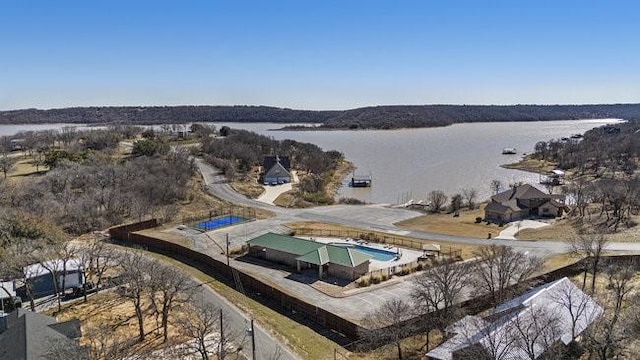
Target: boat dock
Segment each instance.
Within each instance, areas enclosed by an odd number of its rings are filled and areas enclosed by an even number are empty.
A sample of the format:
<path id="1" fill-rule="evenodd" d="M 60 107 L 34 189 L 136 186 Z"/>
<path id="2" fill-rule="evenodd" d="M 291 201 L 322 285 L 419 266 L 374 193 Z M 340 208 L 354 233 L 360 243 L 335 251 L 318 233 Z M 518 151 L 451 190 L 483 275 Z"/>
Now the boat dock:
<path id="1" fill-rule="evenodd" d="M 372 184 L 372 178 L 370 174 L 368 175 L 357 175 L 354 173 L 351 179 L 351 187 L 370 187 Z"/>

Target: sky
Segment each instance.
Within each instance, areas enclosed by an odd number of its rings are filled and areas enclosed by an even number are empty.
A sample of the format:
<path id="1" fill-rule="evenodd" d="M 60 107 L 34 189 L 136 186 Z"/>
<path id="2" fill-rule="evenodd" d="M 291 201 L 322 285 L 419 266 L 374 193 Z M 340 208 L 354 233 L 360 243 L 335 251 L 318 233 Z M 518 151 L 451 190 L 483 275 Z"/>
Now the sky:
<path id="1" fill-rule="evenodd" d="M 640 1 L 543 0 L 452 0 L 390 1 L 364 0 L 221 1 L 209 0 L 155 1 L 132 0 L 0 0 L 0 110 L 116 105 L 265 105 L 300 109 L 347 109 L 365 106 L 407 104 L 549 104 L 640 103 Z"/>

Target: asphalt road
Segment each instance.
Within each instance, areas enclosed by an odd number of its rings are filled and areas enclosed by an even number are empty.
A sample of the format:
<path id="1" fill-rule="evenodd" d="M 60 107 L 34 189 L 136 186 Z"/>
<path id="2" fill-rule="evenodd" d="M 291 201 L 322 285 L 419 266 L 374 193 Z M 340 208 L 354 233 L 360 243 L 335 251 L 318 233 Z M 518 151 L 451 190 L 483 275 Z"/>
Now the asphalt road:
<path id="1" fill-rule="evenodd" d="M 224 330 L 228 337 L 235 346 L 242 346 L 242 352 L 248 359 L 252 359 L 252 347 L 250 333 L 248 330 L 250 327 L 250 318 L 246 315 L 238 308 L 207 286 L 199 286 L 199 290 L 194 299 L 215 305 L 214 306 L 222 309 L 224 314 L 223 318 L 225 323 Z M 255 353 L 257 360 L 289 360 L 300 359 L 295 355 L 289 349 L 274 338 L 264 329 L 254 322 L 255 344 L 256 348 Z"/>

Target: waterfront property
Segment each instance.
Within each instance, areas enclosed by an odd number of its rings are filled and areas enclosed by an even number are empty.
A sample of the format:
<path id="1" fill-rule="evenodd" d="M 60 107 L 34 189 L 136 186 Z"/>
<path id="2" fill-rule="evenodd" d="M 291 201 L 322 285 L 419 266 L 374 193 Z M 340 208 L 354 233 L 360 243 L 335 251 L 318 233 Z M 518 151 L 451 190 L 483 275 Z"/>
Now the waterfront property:
<path id="1" fill-rule="evenodd" d="M 249 255 L 258 258 L 287 265 L 293 267 L 299 272 L 305 269 L 316 269 L 319 279 L 328 276 L 349 280 L 355 280 L 369 272 L 369 264 L 373 256 L 365 253 L 353 247 L 340 246 L 272 233 L 268 233 L 247 241 L 249 248 Z"/>
<path id="2" fill-rule="evenodd" d="M 591 297 L 583 292 L 566 277 L 533 289 L 514 299 L 495 308 L 487 316 L 467 316 L 447 328 L 447 333 L 453 336 L 426 354 L 429 360 L 450 360 L 476 358 L 491 354 L 509 354 L 509 359 L 515 360 L 537 358 L 543 355 L 549 348 L 560 344 L 568 345 L 599 317 L 603 310 Z"/>
<path id="3" fill-rule="evenodd" d="M 291 183 L 290 166 L 290 161 L 288 156 L 280 156 L 276 155 L 274 156 L 265 156 L 263 163 L 263 171 L 262 180 L 265 185 L 273 185 L 287 183 Z"/>
<path id="4" fill-rule="evenodd" d="M 502 223 L 519 220 L 529 217 L 557 217 L 561 216 L 566 207 L 564 203 L 565 196 L 561 195 L 554 195 L 545 193 L 527 183 L 510 189 L 492 196 L 490 201 L 485 208 L 485 220 Z"/>

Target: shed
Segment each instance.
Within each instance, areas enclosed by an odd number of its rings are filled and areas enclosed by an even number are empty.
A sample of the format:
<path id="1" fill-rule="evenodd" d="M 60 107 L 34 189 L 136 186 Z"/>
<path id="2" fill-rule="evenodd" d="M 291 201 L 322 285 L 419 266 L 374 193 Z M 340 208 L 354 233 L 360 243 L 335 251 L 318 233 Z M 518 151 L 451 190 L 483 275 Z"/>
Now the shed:
<path id="1" fill-rule="evenodd" d="M 60 259 L 50 260 L 45 262 L 29 265 L 23 268 L 23 273 L 26 281 L 31 284 L 33 293 L 35 297 L 47 296 L 55 292 L 54 278 L 52 272 L 57 274 L 57 283 L 59 290 L 64 290 L 76 287 L 82 286 L 85 280 L 82 263 L 78 258 L 67 259 L 66 263 Z M 63 284 L 65 289 L 61 288 Z"/>

